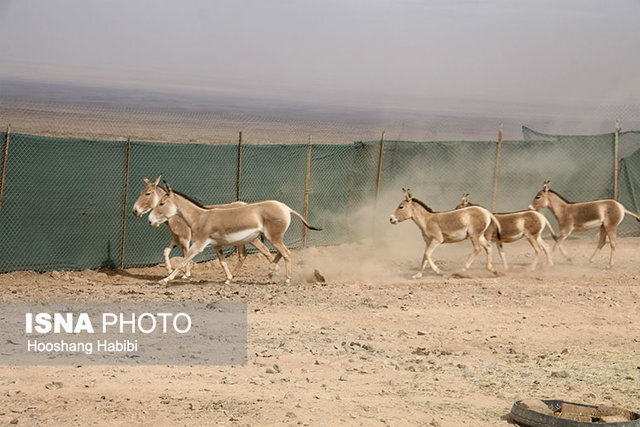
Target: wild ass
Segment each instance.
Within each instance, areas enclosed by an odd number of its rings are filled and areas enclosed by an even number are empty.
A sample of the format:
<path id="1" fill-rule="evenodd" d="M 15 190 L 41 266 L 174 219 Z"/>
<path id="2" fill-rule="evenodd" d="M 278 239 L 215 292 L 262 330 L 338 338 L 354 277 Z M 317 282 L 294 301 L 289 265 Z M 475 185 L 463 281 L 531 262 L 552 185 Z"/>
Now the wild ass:
<path id="1" fill-rule="evenodd" d="M 634 217 L 640 222 L 640 217 L 626 209 L 621 203 L 611 199 L 606 199 L 577 203 L 569 202 L 550 188 L 550 181 L 545 181 L 542 189 L 537 193 L 529 207 L 531 209 L 538 210 L 548 207 L 559 222 L 559 230 L 553 250 L 560 249 L 564 256 L 568 258 L 561 245 L 564 240 L 574 231 L 581 232 L 600 227 L 599 243 L 589 261 L 592 262 L 598 252 L 605 244 L 608 235 L 611 250 L 608 268 L 612 267 L 614 263 L 614 256 L 616 245 L 616 230 L 624 217 L 625 213 Z"/>
<path id="2" fill-rule="evenodd" d="M 403 189 L 404 199 L 390 217 L 390 221 L 393 225 L 411 218 L 421 231 L 426 244 L 426 248 L 419 272 L 413 276 L 414 279 L 421 278 L 427 262 L 436 274 L 442 274 L 440 270 L 431 259 L 431 255 L 437 246 L 443 243 L 452 243 L 462 241 L 470 238 L 474 247 L 474 251 L 463 266 L 462 271 L 467 270 L 482 249 L 487 253 L 487 269 L 493 273 L 496 273 L 491 264 L 491 246 L 483 235 L 491 223 L 495 223 L 499 237 L 501 229 L 498 220 L 487 210 L 478 206 L 471 206 L 457 210 L 442 212 L 435 212 L 423 202 L 413 198 L 409 189 Z"/>
<path id="3" fill-rule="evenodd" d="M 180 246 L 183 252 L 183 256 L 186 256 L 191 239 L 192 234 L 191 230 L 184 220 L 179 216 L 174 216 L 166 222 L 169 231 L 172 237 L 171 241 L 166 247 L 163 252 L 164 259 L 166 268 L 169 274 L 173 271 L 169 256 L 171 252 L 175 247 Z M 136 217 L 140 217 L 154 208 L 158 205 L 161 199 L 166 193 L 158 184 L 160 180 L 159 176 L 153 183 L 145 177 L 144 181 L 146 185 L 142 190 L 133 207 L 133 213 Z M 257 238 L 249 242 L 271 263 L 271 255 L 268 248 Z M 238 261 L 234 270 L 233 275 L 237 274 L 247 256 L 245 245 L 237 245 L 238 257 Z M 234 207 L 246 205 L 245 202 L 238 201 L 227 204 L 209 205 L 205 208 L 221 208 Z M 186 266 L 184 278 L 190 276 L 191 262 Z"/>
<path id="4" fill-rule="evenodd" d="M 534 249 L 536 254 L 535 258 L 529 268 L 532 272 L 536 268 L 540 255 L 541 249 L 544 251 L 549 265 L 553 265 L 549 249 L 543 240 L 541 235 L 546 225 L 555 240 L 556 234 L 545 216 L 538 212 L 529 210 L 504 213 L 494 213 L 500 224 L 501 228 L 500 239 L 498 239 L 497 232 L 495 225 L 491 224 L 485 232 L 485 238 L 490 242 L 495 242 L 497 247 L 505 270 L 509 270 L 503 248 L 503 243 L 509 243 L 517 241 L 525 237 Z M 456 209 L 472 206 L 477 206 L 469 201 L 469 192 L 462 195 L 461 203 L 456 206 Z"/>
<path id="5" fill-rule="evenodd" d="M 283 203 L 273 200 L 254 203 L 238 207 L 222 209 L 208 209 L 183 195 L 172 190 L 170 186 L 165 182 L 167 192 L 149 215 L 149 225 L 156 227 L 174 216 L 180 216 L 190 228 L 192 232 L 192 243 L 185 258 L 172 273 L 158 283 L 163 285 L 174 279 L 180 269 L 184 268 L 193 258 L 208 246 L 213 246 L 217 254 L 221 266 L 226 276 L 225 284 L 230 284 L 233 277 L 227 266 L 222 249 L 223 246 L 241 245 L 254 240 L 263 235 L 277 251 L 269 269 L 270 275 L 274 273 L 280 258 L 284 258 L 286 267 L 286 284 L 291 282 L 291 263 L 289 249 L 283 244 L 283 237 L 291 221 L 291 214 L 298 216 L 306 227 L 315 230 L 321 230 L 310 225 L 303 216 Z"/>

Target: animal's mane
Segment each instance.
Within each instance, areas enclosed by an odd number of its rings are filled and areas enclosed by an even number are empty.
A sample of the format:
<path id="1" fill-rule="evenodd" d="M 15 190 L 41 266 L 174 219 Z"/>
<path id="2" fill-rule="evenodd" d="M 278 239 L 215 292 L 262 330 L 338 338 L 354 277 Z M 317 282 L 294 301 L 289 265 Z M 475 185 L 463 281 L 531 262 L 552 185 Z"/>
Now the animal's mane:
<path id="1" fill-rule="evenodd" d="M 435 213 L 434 212 L 429 206 L 428 207 L 425 203 L 418 199 L 414 198 L 412 198 L 411 201 L 415 202 L 421 206 L 426 210 L 431 213 Z"/>
<path id="2" fill-rule="evenodd" d="M 558 197 L 563 201 L 566 203 L 571 204 L 575 203 L 569 201 L 565 198 L 556 192 L 556 191 L 549 189 L 548 191 L 554 194 Z"/>
<path id="3" fill-rule="evenodd" d="M 173 193 L 174 193 L 182 197 L 199 207 L 203 209 L 210 209 L 206 207 L 202 204 L 202 203 L 196 200 L 189 196 L 185 195 L 185 194 L 178 191 L 172 189 Z"/>

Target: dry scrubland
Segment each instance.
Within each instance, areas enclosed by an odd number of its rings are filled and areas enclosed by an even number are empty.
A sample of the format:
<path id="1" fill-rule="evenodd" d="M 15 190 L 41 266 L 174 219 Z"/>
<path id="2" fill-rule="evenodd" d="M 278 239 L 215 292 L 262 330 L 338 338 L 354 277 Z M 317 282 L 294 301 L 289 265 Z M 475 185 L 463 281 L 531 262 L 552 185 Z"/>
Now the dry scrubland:
<path id="1" fill-rule="evenodd" d="M 429 274 L 419 281 L 410 281 L 421 255 L 419 247 L 396 249 L 381 245 L 357 244 L 294 251 L 296 277 L 291 286 L 266 281 L 266 262 L 253 254 L 234 284 L 226 287 L 217 263 L 198 264 L 191 281 L 179 280 L 165 288 L 154 284 L 165 273 L 161 267 L 99 272 L 94 271 L 53 273 L 15 272 L 0 276 L 0 298 L 4 301 L 146 301 L 150 300 L 245 301 L 248 305 L 248 362 L 246 366 L 113 366 L 5 367 L 0 370 L 0 423 L 88 425 L 93 423 L 183 425 L 217 423 L 231 425 L 283 424 L 290 425 L 509 425 L 508 413 L 513 402 L 522 398 L 555 398 L 595 404 L 604 403 L 640 411 L 640 351 L 638 238 L 620 238 L 616 267 L 605 271 L 607 248 L 592 266 L 586 261 L 596 243 L 594 238 L 567 241 L 567 249 L 575 256 L 572 264 L 556 256 L 557 266 L 529 274 L 524 267 L 532 259 L 526 242 L 506 245 L 513 271 L 495 278 L 483 268 L 482 254 L 469 272 L 469 278 L 451 277 L 471 250 L 468 242 L 437 249 L 435 256 L 447 274 L 442 277 Z M 327 277 L 326 285 L 306 281 L 306 277 L 316 268 Z M 62 382 L 62 387 L 45 386 L 53 382 Z"/>

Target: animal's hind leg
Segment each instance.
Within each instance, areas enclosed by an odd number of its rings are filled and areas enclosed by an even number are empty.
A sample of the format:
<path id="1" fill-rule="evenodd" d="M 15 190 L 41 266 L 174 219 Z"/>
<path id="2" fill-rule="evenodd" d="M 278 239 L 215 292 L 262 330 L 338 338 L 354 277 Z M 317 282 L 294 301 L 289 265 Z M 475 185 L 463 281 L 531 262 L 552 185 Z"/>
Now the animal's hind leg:
<path id="1" fill-rule="evenodd" d="M 595 250 L 589 260 L 589 262 L 593 262 L 598 252 L 603 248 L 606 243 L 606 241 L 607 231 L 603 223 L 600 228 L 600 232 L 599 241 L 597 246 Z M 610 266 L 611 264 L 611 259 L 610 261 Z"/>
<path id="2" fill-rule="evenodd" d="M 239 245 L 238 247 L 237 245 L 238 260 L 236 265 L 233 271 L 233 276 L 236 276 L 238 273 L 243 264 L 246 259 L 247 255 L 246 249 L 244 245 Z"/>
<path id="3" fill-rule="evenodd" d="M 508 266 L 504 252 L 503 248 L 503 244 L 501 241 L 497 241 L 496 244 L 504 269 L 506 272 L 508 270 Z"/>
<path id="4" fill-rule="evenodd" d="M 482 250 L 482 246 L 479 240 L 479 236 L 471 236 L 471 240 L 474 248 L 474 250 L 470 256 L 469 257 L 467 261 L 463 266 L 462 271 L 464 271 L 468 269 L 474 260 L 477 256 Z"/>
<path id="5" fill-rule="evenodd" d="M 537 241 L 539 245 L 545 253 L 547 261 L 549 265 L 553 266 L 553 261 L 551 255 L 551 253 L 548 247 L 542 238 L 541 234 L 538 234 Z"/>
<path id="6" fill-rule="evenodd" d="M 613 267 L 614 263 L 614 256 L 617 244 L 616 239 L 616 235 L 615 235 L 617 227 L 618 226 L 614 227 L 611 227 L 607 232 L 609 239 L 611 250 L 609 263 L 608 267 L 610 268 Z"/>
<path id="7" fill-rule="evenodd" d="M 492 254 L 491 243 L 487 241 L 484 235 L 480 235 L 478 239 L 479 243 L 484 249 L 486 253 L 487 257 L 487 269 L 492 273 L 496 274 L 496 270 L 492 267 L 492 263 L 491 254 Z M 505 266 L 506 271 L 506 259 L 504 258 L 504 254 L 501 254 L 503 258 L 503 262 Z M 499 247 L 500 251 L 502 242 L 498 242 L 500 243 Z"/>
<path id="8" fill-rule="evenodd" d="M 278 243 L 272 241 L 271 243 L 274 248 L 278 251 L 278 255 L 273 259 L 275 263 L 277 258 L 279 260 L 279 256 L 285 259 L 286 277 L 285 284 L 289 284 L 291 280 L 292 274 L 291 260 L 290 256 L 290 252 L 286 246 L 281 242 L 276 242 Z"/>
<path id="9" fill-rule="evenodd" d="M 225 259 L 224 253 L 221 247 L 216 247 L 213 249 L 215 249 L 219 262 L 226 276 L 226 279 L 225 284 L 229 285 L 231 282 L 232 277 L 233 277 L 228 267 L 227 263 Z"/>
<path id="10" fill-rule="evenodd" d="M 524 235 L 533 248 L 535 252 L 535 256 L 533 261 L 529 268 L 530 271 L 534 271 L 536 267 L 540 257 L 541 249 L 538 240 L 533 236 L 529 234 Z"/>

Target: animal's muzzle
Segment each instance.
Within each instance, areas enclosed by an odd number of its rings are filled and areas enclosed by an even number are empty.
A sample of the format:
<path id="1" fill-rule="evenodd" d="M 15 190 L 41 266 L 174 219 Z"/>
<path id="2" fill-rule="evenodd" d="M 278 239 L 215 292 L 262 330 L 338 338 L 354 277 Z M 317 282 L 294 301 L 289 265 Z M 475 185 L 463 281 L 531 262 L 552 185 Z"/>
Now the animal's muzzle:
<path id="1" fill-rule="evenodd" d="M 389 219 L 391 224 L 397 224 L 399 222 L 396 217 L 392 215 Z"/>
<path id="2" fill-rule="evenodd" d="M 150 220 L 148 221 L 150 226 L 154 228 L 157 228 L 160 224 L 154 221 Z"/>
<path id="3" fill-rule="evenodd" d="M 529 210 L 537 210 L 533 207 L 534 206 L 530 204 L 528 207 Z"/>

